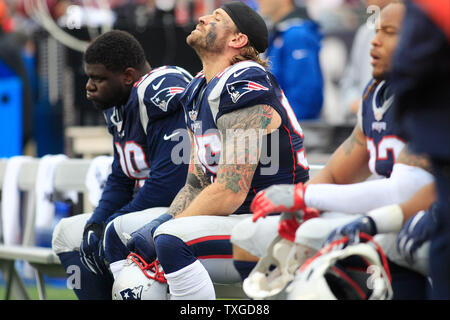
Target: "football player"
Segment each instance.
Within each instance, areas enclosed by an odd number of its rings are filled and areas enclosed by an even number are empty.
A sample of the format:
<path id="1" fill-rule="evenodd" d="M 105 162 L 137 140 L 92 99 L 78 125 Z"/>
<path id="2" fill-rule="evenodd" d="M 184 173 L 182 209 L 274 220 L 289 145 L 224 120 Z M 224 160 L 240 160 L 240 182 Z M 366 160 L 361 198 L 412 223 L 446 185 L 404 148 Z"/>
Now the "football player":
<path id="1" fill-rule="evenodd" d="M 261 192 L 255 199 L 252 205 L 255 220 L 273 212 L 292 212 L 310 207 L 324 211 L 319 218 L 306 221 L 298 227 L 298 222 L 283 221 L 278 232 L 291 240 L 295 240 L 304 256 L 299 260 L 300 264 L 320 249 L 329 234 L 337 227 L 355 219 L 355 215 L 347 214 L 360 214 L 382 206 L 400 203 L 410 198 L 417 190 L 433 181 L 428 162 L 423 156 L 411 154 L 405 146 L 405 142 L 393 121 L 393 95 L 387 75 L 390 69 L 391 59 L 397 43 L 404 9 L 403 3 L 395 2 L 381 10 L 379 27 L 372 42 L 372 52 L 373 78 L 364 93 L 362 106 L 359 111 L 358 122 L 351 136 L 333 153 L 324 169 L 319 172 L 305 187 L 299 184 L 295 186 L 274 186 Z M 264 221 L 254 224 L 250 220 L 244 221 L 235 227 L 232 234 L 232 240 L 236 245 L 234 253 L 235 260 L 256 261 L 264 255 L 271 242 L 277 235 L 278 217 L 269 217 Z M 403 272 L 403 267 L 410 267 L 395 249 L 395 236 L 380 236 L 389 258 L 396 263 L 394 268 Z M 426 278 L 417 274 L 418 281 L 423 285 Z M 370 175 L 388 179 L 376 179 L 365 181 Z M 403 217 L 400 212 L 396 222 L 401 225 Z M 396 298 L 402 298 L 397 291 Z"/>
<path id="2" fill-rule="evenodd" d="M 230 235 L 232 227 L 244 218 L 250 216 L 250 204 L 257 192 L 273 184 L 280 183 L 291 184 L 308 181 L 309 171 L 304 152 L 302 130 L 287 100 L 272 74 L 267 71 L 265 62 L 258 55 L 267 48 L 267 28 L 263 19 L 252 9 L 242 2 L 231 2 L 225 4 L 208 15 L 200 17 L 196 27 L 187 38 L 187 42 L 197 53 L 203 64 L 203 69 L 188 86 L 182 98 L 187 118 L 187 127 L 192 140 L 192 147 L 190 167 L 186 183 L 172 203 L 167 213 L 133 233 L 128 243 L 133 252 L 146 255 L 148 259 L 157 257 L 164 271 L 170 291 L 171 299 L 215 299 L 214 282 L 225 283 L 240 282 L 240 276 L 233 265 Z"/>
<path id="3" fill-rule="evenodd" d="M 132 212 L 142 212 L 151 216 L 152 208 L 156 208 L 156 217 L 160 215 L 159 207 L 168 207 L 186 179 L 188 165 L 172 158 L 172 150 L 177 143 L 173 137 L 179 136 L 186 126 L 183 108 L 179 99 L 192 77 L 186 70 L 173 66 L 164 66 L 153 70 L 146 59 L 142 47 L 132 35 L 123 31 L 113 30 L 98 37 L 91 43 L 84 54 L 85 70 L 88 80 L 86 84 L 86 96 L 104 115 L 110 133 L 113 137 L 114 157 L 110 174 L 98 205 L 92 214 L 88 213 L 74 216 L 61 220 L 54 230 L 52 242 L 52 246 L 69 274 L 75 272 L 73 267 L 77 265 L 80 284 L 73 288 L 79 299 L 111 299 L 112 277 L 104 258 L 103 241 L 105 226 L 116 217 Z"/>
<path id="4" fill-rule="evenodd" d="M 397 98 L 396 113 L 402 128 L 406 133 L 412 150 L 426 154 L 430 157 L 436 182 L 437 203 L 435 214 L 437 227 L 431 234 L 432 243 L 430 247 L 430 276 L 434 286 L 428 298 L 446 300 L 450 299 L 450 186 L 450 128 L 449 124 L 450 112 L 450 2 L 435 0 L 412 0 L 405 3 L 407 7 L 399 46 L 394 57 L 392 72 L 393 88 Z"/>

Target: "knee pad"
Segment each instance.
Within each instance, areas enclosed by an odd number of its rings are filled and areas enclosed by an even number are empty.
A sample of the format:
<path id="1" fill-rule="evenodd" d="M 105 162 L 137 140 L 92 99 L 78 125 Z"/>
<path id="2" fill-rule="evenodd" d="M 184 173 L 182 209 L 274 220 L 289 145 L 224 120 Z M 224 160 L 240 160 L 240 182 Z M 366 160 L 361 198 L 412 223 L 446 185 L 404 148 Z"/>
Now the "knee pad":
<path id="1" fill-rule="evenodd" d="M 158 259 L 160 262 L 166 274 L 174 272 L 179 270 L 193 263 L 197 260 L 193 253 L 190 249 L 182 240 L 177 237 L 171 235 L 165 234 L 160 234 L 155 239 L 155 245 Z"/>
<path id="2" fill-rule="evenodd" d="M 324 213 L 322 217 L 311 219 L 306 221 L 297 229 L 296 234 L 295 243 L 301 245 L 317 250 L 320 250 L 324 242 L 332 231 L 338 227 L 347 223 L 358 217 L 358 215 L 342 215 L 336 214 L 336 215 Z"/>
<path id="3" fill-rule="evenodd" d="M 87 220 L 91 217 L 91 213 L 81 214 L 61 219 L 55 227 L 53 231 L 52 238 L 52 248 L 57 255 L 64 252 L 78 251 L 81 244 L 83 231 Z"/>
<path id="4" fill-rule="evenodd" d="M 55 227 L 53 231 L 52 238 L 52 249 L 54 250 L 56 254 L 61 254 L 59 253 L 74 251 L 69 249 L 66 243 L 65 230 L 67 227 L 66 218 L 62 218 L 59 222 Z"/>
<path id="5" fill-rule="evenodd" d="M 231 233 L 231 237 L 230 241 L 237 246 L 245 250 L 255 256 L 260 258 L 264 255 L 272 240 L 278 235 L 277 231 L 279 220 L 279 216 L 270 216 L 263 219 L 253 222 L 251 217 L 243 220 L 234 226 Z"/>

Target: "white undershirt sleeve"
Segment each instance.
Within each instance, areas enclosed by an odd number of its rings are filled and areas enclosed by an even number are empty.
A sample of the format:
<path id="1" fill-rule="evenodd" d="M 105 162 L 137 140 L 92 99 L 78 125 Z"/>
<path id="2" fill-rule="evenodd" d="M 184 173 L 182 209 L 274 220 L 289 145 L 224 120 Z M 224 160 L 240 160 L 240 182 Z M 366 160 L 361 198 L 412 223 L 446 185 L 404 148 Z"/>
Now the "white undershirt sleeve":
<path id="1" fill-rule="evenodd" d="M 384 206 L 403 202 L 410 198 L 413 194 L 423 186 L 434 181 L 433 175 L 421 168 L 398 163 L 394 165 L 390 178 L 371 180 L 365 181 L 360 183 L 344 185 L 328 184 L 312 184 L 307 187 L 305 193 L 305 202 L 308 207 L 312 207 L 322 211 L 329 211 L 355 214 L 366 213 L 371 210 Z"/>

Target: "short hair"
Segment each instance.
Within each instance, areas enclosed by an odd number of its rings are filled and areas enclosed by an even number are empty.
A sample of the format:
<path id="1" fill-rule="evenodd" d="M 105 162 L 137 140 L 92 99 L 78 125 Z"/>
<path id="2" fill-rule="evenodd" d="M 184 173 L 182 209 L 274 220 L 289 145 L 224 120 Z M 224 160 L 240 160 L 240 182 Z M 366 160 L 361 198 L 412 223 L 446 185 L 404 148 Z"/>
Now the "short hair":
<path id="1" fill-rule="evenodd" d="M 84 57 L 85 62 L 89 64 L 102 64 L 107 69 L 114 72 L 121 72 L 130 67 L 140 70 L 146 65 L 146 59 L 144 51 L 140 43 L 130 33 L 120 30 L 111 30 L 97 37 L 88 47 L 85 52 Z"/>

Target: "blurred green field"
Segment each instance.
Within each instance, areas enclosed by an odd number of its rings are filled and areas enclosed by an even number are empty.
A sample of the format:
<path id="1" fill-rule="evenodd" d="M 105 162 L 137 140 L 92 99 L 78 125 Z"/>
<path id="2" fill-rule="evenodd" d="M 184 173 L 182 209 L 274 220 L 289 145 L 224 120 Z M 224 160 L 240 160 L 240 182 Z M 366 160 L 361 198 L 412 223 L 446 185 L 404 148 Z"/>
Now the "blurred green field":
<path id="1" fill-rule="evenodd" d="M 73 291 L 73 290 L 58 286 L 46 285 L 46 290 L 47 300 L 77 300 L 77 298 Z M 27 285 L 26 287 L 31 300 L 39 300 L 38 290 L 37 290 L 36 286 L 32 285 Z M 5 299 L 6 288 L 4 283 L 0 283 L 0 301 Z M 10 300 L 15 300 L 12 296 Z"/>

